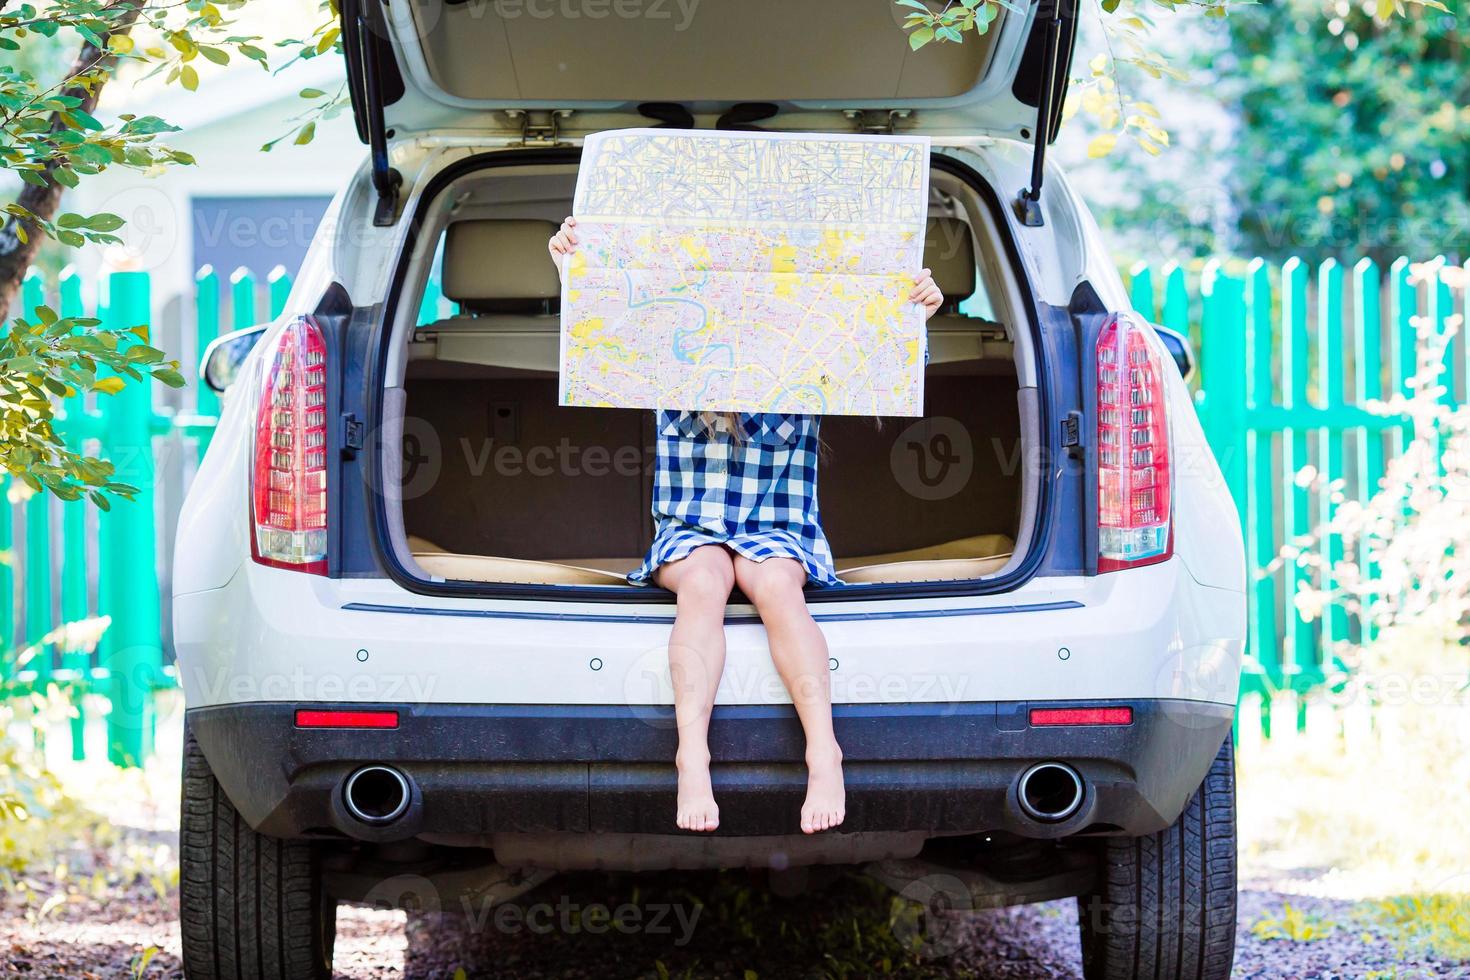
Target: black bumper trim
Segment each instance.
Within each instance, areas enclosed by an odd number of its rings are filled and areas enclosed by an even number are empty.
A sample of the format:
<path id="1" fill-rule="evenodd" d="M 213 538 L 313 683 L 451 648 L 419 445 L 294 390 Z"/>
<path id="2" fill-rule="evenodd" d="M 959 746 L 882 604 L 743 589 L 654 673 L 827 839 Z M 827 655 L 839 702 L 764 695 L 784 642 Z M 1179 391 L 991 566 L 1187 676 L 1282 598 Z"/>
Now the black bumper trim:
<path id="1" fill-rule="evenodd" d="M 261 702 L 189 709 L 188 722 L 224 791 L 253 828 L 277 836 L 343 835 L 364 840 L 402 839 L 424 833 L 456 835 L 551 831 L 673 833 L 676 734 L 670 709 L 662 706 L 562 705 L 356 704 Z M 836 705 L 833 718 L 845 758 L 849 810 L 843 831 L 962 833 L 1001 830 L 1043 839 L 1085 831 L 1146 834 L 1172 824 L 1205 774 L 1233 720 L 1233 706 L 1197 701 L 1147 699 L 1131 701 L 976 702 Z M 721 804 L 721 835 L 794 833 L 805 784 L 801 728 L 789 705 L 716 706 L 710 729 L 714 784 Z M 372 763 L 394 765 L 413 781 L 418 803 L 401 821 L 379 829 L 354 822 L 341 805 L 340 786 L 355 768 Z M 1023 769 L 1045 759 L 1071 763 L 1088 784 L 1080 811 L 1062 824 L 1039 824 L 1024 818 L 1015 802 L 1015 784 Z M 401 724 L 393 730 L 296 728 L 293 713 L 302 707 L 396 708 Z M 1131 705 L 1134 722 L 1125 726 L 1030 727 L 1029 708 Z"/>
<path id="2" fill-rule="evenodd" d="M 410 606 L 355 602 L 342 605 L 343 610 L 350 611 L 414 615 L 568 622 L 585 622 L 627 624 L 672 624 L 676 617 L 670 613 L 628 614 L 568 613 L 527 610 Z M 895 609 L 876 612 L 834 613 L 814 611 L 811 616 L 817 622 L 841 622 L 974 616 L 1055 611 L 1084 608 L 1083 604 L 1074 600 L 956 608 Z M 757 614 L 726 615 L 724 621 L 726 625 L 760 624 L 761 620 Z M 620 585 L 612 589 L 626 589 Z"/>

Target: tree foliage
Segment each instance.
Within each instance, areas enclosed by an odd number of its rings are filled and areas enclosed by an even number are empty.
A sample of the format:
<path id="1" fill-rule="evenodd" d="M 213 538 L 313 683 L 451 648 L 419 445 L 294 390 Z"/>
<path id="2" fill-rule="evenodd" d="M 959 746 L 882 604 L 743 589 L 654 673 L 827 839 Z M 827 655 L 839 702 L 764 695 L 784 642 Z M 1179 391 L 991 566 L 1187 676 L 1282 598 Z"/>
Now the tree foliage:
<path id="1" fill-rule="evenodd" d="M 1429 255 L 1470 242 L 1470 38 L 1464 13 L 1430 8 L 1390 25 L 1382 19 L 1393 2 L 1270 0 L 1232 15 L 1230 27 L 1232 62 L 1215 68 L 1241 123 L 1230 178 L 1232 196 L 1244 203 L 1237 226 L 1245 248 L 1265 256 L 1371 255 L 1385 265 L 1399 254 Z"/>
<path id="2" fill-rule="evenodd" d="M 1136 142 L 1145 152 L 1157 156 L 1170 142 L 1166 123 L 1152 104 L 1132 98 L 1129 76 L 1182 81 L 1188 76 L 1150 43 L 1155 14 L 1188 11 L 1219 19 L 1255 5 L 1258 0 L 1101 0 L 1104 50 L 1089 60 L 1084 71 L 1073 71 L 1065 113 L 1085 113 L 1098 132 L 1087 148 L 1090 157 L 1108 156 L 1124 137 Z M 1004 8 L 1020 15 L 1024 10 L 1009 0 L 895 0 L 896 4 L 908 10 L 903 26 L 915 51 L 933 42 L 963 43 L 965 33 L 986 34 Z M 1448 13 L 1440 0 L 1362 0 L 1361 16 L 1380 33 L 1395 33 L 1388 21 L 1408 15 L 1410 8 Z M 1347 0 L 1338 0 L 1342 12 L 1330 21 L 1321 4 L 1298 0 L 1304 16 L 1329 29 L 1351 13 Z"/>

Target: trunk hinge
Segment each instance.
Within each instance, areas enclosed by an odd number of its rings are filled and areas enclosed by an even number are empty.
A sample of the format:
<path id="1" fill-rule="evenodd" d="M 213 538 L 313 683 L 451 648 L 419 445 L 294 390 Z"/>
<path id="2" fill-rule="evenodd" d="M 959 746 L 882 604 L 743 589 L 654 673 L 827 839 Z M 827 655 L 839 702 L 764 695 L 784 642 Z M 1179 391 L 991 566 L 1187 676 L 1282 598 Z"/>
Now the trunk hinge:
<path id="1" fill-rule="evenodd" d="M 504 109 L 504 114 L 514 123 L 518 121 L 520 126 L 521 138 L 517 145 L 531 147 L 546 147 L 560 145 L 558 137 L 560 121 L 569 118 L 574 110 L 566 109 L 538 110 Z"/>
<path id="2" fill-rule="evenodd" d="M 379 47 L 370 40 L 376 36 L 386 36 L 386 30 L 381 20 L 381 8 L 376 0 L 364 0 L 354 4 L 353 14 L 356 24 L 355 39 L 362 71 L 363 96 L 366 103 L 368 138 L 370 147 L 373 183 L 378 195 L 373 217 L 373 226 L 390 227 L 394 222 L 402 179 L 401 173 L 390 166 L 383 104 L 380 87 Z"/>
<path id="3" fill-rule="evenodd" d="M 1023 226 L 1038 227 L 1044 224 L 1039 202 L 1042 184 L 1046 149 L 1052 134 L 1053 101 L 1056 95 L 1058 59 L 1060 55 L 1060 46 L 1062 19 L 1062 0 L 1042 0 L 1043 9 L 1050 8 L 1045 28 L 1041 81 L 1034 138 L 1030 186 L 1022 189 L 1012 205 Z"/>
<path id="4" fill-rule="evenodd" d="M 893 135 L 897 121 L 910 118 L 913 113 L 911 109 L 843 109 L 844 116 L 852 122 L 857 133 L 864 134 Z"/>

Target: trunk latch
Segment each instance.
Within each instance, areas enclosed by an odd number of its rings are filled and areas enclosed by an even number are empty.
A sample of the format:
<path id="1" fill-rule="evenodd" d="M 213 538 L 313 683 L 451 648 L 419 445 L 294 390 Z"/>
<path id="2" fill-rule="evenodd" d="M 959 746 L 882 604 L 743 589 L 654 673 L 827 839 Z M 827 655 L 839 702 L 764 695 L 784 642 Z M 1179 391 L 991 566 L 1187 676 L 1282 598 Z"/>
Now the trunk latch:
<path id="1" fill-rule="evenodd" d="M 911 109 L 843 109 L 844 116 L 852 122 L 857 133 L 864 134 L 893 135 L 897 121 L 910 118 L 912 114 Z"/>
<path id="2" fill-rule="evenodd" d="M 538 110 L 504 109 L 504 114 L 514 123 L 518 121 L 520 125 L 521 139 L 518 145 L 530 147 L 546 147 L 559 145 L 559 123 L 572 115 L 573 110 L 566 109 Z"/>

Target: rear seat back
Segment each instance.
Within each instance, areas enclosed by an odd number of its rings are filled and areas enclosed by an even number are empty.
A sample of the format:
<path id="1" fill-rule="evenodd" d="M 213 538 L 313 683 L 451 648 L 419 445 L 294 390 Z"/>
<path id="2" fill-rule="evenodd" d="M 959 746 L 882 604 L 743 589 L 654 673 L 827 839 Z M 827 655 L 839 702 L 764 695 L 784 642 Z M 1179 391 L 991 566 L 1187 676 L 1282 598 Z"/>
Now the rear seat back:
<path id="1" fill-rule="evenodd" d="M 951 217 L 934 217 L 927 220 L 923 261 L 945 297 L 944 306 L 928 321 L 930 364 L 975 360 L 1010 359 L 1014 351 L 1001 326 L 959 313 L 959 304 L 976 293 L 977 268 L 972 229 L 966 221 Z"/>
<path id="2" fill-rule="evenodd" d="M 553 221 L 530 219 L 469 219 L 455 222 L 448 227 L 444 245 L 442 281 L 443 294 L 460 305 L 461 314 L 417 328 L 417 337 L 433 340 L 432 355 L 434 360 L 536 371 L 556 371 L 559 352 L 559 274 L 547 251 L 546 242 L 559 228 Z"/>
<path id="3" fill-rule="evenodd" d="M 930 270 L 936 284 L 944 294 L 946 302 L 937 316 L 957 311 L 958 304 L 974 293 L 976 282 L 976 261 L 970 226 L 960 218 L 932 217 L 927 220 L 923 256 L 924 266 Z"/>
<path id="4" fill-rule="evenodd" d="M 547 240 L 559 230 L 552 221 L 528 219 L 476 219 L 457 221 L 449 226 L 444 243 L 442 282 L 444 294 L 471 312 L 490 314 L 505 312 L 554 312 L 551 302 L 561 295 L 558 271 L 547 253 Z"/>

